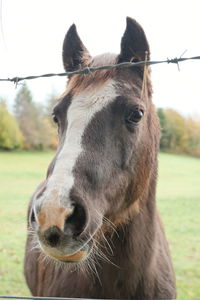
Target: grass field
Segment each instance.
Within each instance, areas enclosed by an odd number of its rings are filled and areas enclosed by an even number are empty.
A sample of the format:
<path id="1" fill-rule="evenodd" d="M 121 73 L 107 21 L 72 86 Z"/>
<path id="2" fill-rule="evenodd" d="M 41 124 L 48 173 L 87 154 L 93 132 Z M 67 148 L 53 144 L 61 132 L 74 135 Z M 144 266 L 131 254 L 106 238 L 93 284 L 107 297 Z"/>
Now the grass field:
<path id="1" fill-rule="evenodd" d="M 178 295 L 178 299 L 200 298 L 200 189 L 200 160 L 195 158 L 166 154 L 160 154 L 159 180 L 157 197 L 159 209 L 164 223 L 171 250 L 177 278 Z M 45 175 L 47 166 L 53 155 L 53 152 L 45 153 L 20 152 L 10 153 L 0 152 L 0 294 L 25 295 L 29 295 L 23 276 L 23 257 L 26 229 L 26 215 L 27 205 L 29 198 L 36 186 Z"/>

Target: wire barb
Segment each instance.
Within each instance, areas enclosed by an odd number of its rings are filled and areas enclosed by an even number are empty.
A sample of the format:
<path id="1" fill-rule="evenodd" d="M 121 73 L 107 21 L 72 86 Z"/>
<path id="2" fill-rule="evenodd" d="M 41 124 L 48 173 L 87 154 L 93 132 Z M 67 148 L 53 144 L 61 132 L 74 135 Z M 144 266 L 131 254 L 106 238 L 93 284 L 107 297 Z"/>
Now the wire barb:
<path id="1" fill-rule="evenodd" d="M 136 62 L 123 62 L 118 64 L 99 66 L 101 67 L 88 67 L 76 70 L 76 71 L 60 73 L 51 73 L 40 75 L 21 77 L 17 76 L 12 78 L 0 78 L 0 81 L 7 81 L 12 82 L 17 86 L 20 81 L 26 80 L 30 80 L 40 78 L 45 78 L 57 76 L 70 76 L 76 74 L 83 74 L 87 75 L 97 71 L 100 70 L 110 69 L 117 68 L 124 68 L 142 66 L 146 66 L 165 63 L 170 64 L 170 63 L 174 64 L 178 64 L 177 65 L 180 72 L 179 63 L 181 62 L 189 60 L 200 60 L 200 56 L 195 56 L 187 58 L 185 57 L 180 56 L 179 58 L 176 57 L 172 59 L 168 59 L 159 61 L 152 61 L 148 60 Z"/>

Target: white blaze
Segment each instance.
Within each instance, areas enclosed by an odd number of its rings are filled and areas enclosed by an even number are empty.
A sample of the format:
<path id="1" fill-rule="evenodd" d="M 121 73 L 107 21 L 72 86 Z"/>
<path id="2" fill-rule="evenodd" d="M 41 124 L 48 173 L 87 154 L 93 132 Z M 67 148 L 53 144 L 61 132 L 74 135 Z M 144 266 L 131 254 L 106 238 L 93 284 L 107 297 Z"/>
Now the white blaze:
<path id="1" fill-rule="evenodd" d="M 108 80 L 103 86 L 95 87 L 89 87 L 75 96 L 72 100 L 68 110 L 67 115 L 68 126 L 65 137 L 63 146 L 56 160 L 53 172 L 48 181 L 47 187 L 45 192 L 42 197 L 41 201 L 48 202 L 59 202 L 63 197 L 67 198 L 69 197 L 69 193 L 74 183 L 73 169 L 76 163 L 77 159 L 83 150 L 81 141 L 84 133 L 85 129 L 95 114 L 100 111 L 109 104 L 116 98 L 117 94 L 115 88 L 115 82 L 112 80 Z"/>

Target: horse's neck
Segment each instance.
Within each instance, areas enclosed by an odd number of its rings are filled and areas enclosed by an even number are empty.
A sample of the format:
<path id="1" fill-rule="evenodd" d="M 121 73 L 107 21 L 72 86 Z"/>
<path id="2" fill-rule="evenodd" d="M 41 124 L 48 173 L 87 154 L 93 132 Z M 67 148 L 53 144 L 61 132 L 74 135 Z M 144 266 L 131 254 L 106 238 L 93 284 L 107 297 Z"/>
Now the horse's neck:
<path id="1" fill-rule="evenodd" d="M 94 260 L 96 261 L 94 273 L 95 273 L 93 279 L 99 287 L 98 288 L 98 294 L 94 294 L 93 297 L 112 298 L 118 299 L 123 298 L 131 298 L 136 295 L 142 281 L 148 282 L 142 285 L 151 285 L 151 280 L 146 278 L 153 278 L 153 274 L 149 274 L 150 265 L 154 259 L 155 249 L 155 245 L 157 237 L 157 232 L 159 235 L 159 228 L 158 216 L 155 203 L 155 198 L 156 180 L 154 176 L 149 182 L 149 188 L 145 189 L 145 194 L 138 204 L 138 212 L 129 217 L 124 224 L 114 227 L 114 225 L 110 224 L 111 229 L 104 233 L 104 238 L 97 242 L 96 254 L 94 254 Z"/>
<path id="2" fill-rule="evenodd" d="M 146 255 L 149 250 L 154 242 L 154 238 L 156 233 L 156 224 L 157 212 L 154 204 L 149 204 L 139 209 L 141 210 L 137 213 L 139 214 L 134 214 L 133 218 L 114 232 L 109 234 L 105 236 L 106 238 L 104 245 L 107 249 L 108 253 L 112 251 L 114 252 L 110 254 L 110 260 L 112 260 L 112 255 L 117 265 L 123 265 L 127 261 L 128 265 L 138 263 L 138 259 L 144 255 Z"/>
<path id="3" fill-rule="evenodd" d="M 152 203 L 144 206 L 138 214 L 134 216 L 130 221 L 111 233 L 105 234 L 105 238 L 101 250 L 104 253 L 99 255 L 103 257 L 99 261 L 100 267 L 98 267 L 99 276 L 103 286 L 109 290 L 118 289 L 121 293 L 124 288 L 127 291 L 129 285 L 131 289 L 136 290 L 141 278 L 145 279 L 148 266 L 152 259 L 155 239 L 157 222 L 155 220 L 157 216 L 154 199 L 151 199 Z M 110 279 L 112 279 L 114 285 L 112 288 Z"/>

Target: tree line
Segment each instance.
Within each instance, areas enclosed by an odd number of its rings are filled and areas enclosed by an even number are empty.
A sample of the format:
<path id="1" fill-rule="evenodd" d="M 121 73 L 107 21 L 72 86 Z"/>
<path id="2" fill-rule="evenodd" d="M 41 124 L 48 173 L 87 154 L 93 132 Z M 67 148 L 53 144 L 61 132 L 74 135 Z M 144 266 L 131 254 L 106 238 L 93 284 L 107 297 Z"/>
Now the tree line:
<path id="1" fill-rule="evenodd" d="M 176 111 L 172 109 L 168 109 L 158 108 L 158 115 L 160 120 L 161 132 L 160 147 L 161 151 L 173 153 L 179 153 L 191 155 L 200 157 L 200 117 L 189 116 L 185 117 Z"/>
<path id="2" fill-rule="evenodd" d="M 57 146 L 57 129 L 51 117 L 52 109 L 57 101 L 55 95 L 51 95 L 47 100 L 45 105 L 36 103 L 34 102 L 30 91 L 26 85 L 23 85 L 14 99 L 13 113 L 10 113 L 4 100 L 0 98 L 0 149 L 7 150 L 23 149 L 26 150 L 36 150 L 55 149 Z M 172 109 L 158 108 L 158 115 L 160 120 L 161 134 L 160 147 L 161 151 L 176 153 L 183 153 L 200 157 L 200 118 L 191 117 L 186 117 Z"/>
<path id="3" fill-rule="evenodd" d="M 52 109 L 56 102 L 57 101 L 55 95 L 50 96 L 47 100 L 45 105 L 34 102 L 30 91 L 26 85 L 23 85 L 17 94 L 14 100 L 13 111 L 12 115 L 8 110 L 5 100 L 1 99 L 0 102 L 0 149 L 7 150 L 23 149 L 24 150 L 44 150 L 50 148 L 55 149 L 57 145 L 57 129 L 55 125 L 52 120 L 51 115 Z"/>

